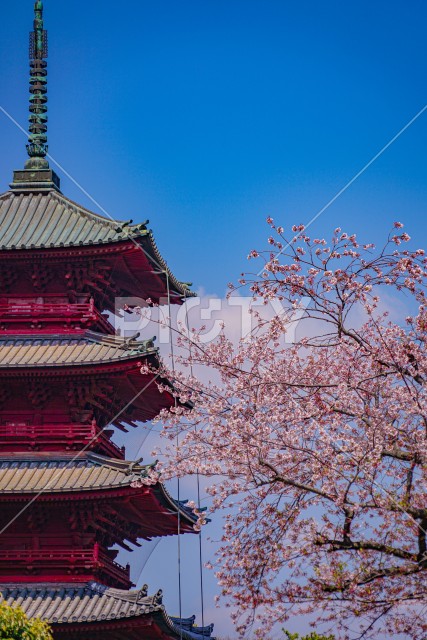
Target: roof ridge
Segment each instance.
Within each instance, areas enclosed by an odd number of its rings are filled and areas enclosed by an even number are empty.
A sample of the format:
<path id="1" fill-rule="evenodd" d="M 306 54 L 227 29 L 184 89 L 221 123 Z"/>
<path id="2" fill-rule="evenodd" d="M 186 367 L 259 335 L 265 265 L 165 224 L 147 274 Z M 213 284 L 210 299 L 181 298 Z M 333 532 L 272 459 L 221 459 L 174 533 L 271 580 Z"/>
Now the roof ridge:
<path id="1" fill-rule="evenodd" d="M 159 602 L 155 604 L 155 599 L 159 599 L 159 592 L 152 595 L 148 595 L 148 586 L 146 585 L 141 589 L 128 590 L 111 587 L 94 582 L 88 582 L 84 583 L 38 583 L 32 584 L 10 583 L 0 584 L 0 595 L 5 591 L 20 591 L 20 598 L 35 592 L 40 596 L 40 592 L 56 592 L 60 593 L 64 591 L 73 592 L 72 594 L 68 593 L 68 596 L 78 595 L 82 590 L 102 597 L 113 598 L 121 601 L 125 603 L 131 603 L 141 605 L 148 604 L 156 606 L 160 609 L 163 609 L 163 605 Z"/>
<path id="2" fill-rule="evenodd" d="M 9 461 L 14 462 L 34 461 L 45 462 L 49 460 L 61 462 L 68 460 L 72 460 L 80 462 L 87 459 L 87 452 L 80 452 L 76 453 L 72 451 L 20 451 L 18 452 L 0 452 L 0 463 Z"/>
<path id="3" fill-rule="evenodd" d="M 145 227 L 148 223 L 148 219 L 142 222 L 132 224 L 133 220 L 126 221 L 97 213 L 70 199 L 61 192 L 53 190 L 48 193 L 73 211 L 77 213 L 83 214 L 84 217 L 95 218 L 95 220 L 101 224 L 105 224 L 113 230 L 117 232 L 118 236 L 124 236 L 121 238 L 125 241 L 128 237 L 128 235 L 122 231 L 126 228 L 132 230 L 136 234 L 147 235 L 151 232 Z"/>
<path id="4" fill-rule="evenodd" d="M 143 348 L 145 351 L 150 348 L 154 348 L 154 343 L 155 337 L 144 339 L 146 340 L 138 340 L 114 334 L 106 334 L 87 329 L 83 336 L 90 340 L 102 344 L 106 344 L 126 348 L 130 350 L 138 348 Z"/>
<path id="5" fill-rule="evenodd" d="M 102 455 L 93 451 L 86 451 L 77 453 L 73 452 L 51 451 L 44 452 L 36 451 L 23 451 L 15 453 L 10 452 L 0 453 L 0 464 L 6 462 L 15 463 L 34 462 L 42 464 L 47 462 L 60 463 L 64 462 L 73 463 L 89 462 L 101 466 L 105 466 L 126 472 L 130 471 L 132 472 L 143 471 L 148 468 L 153 467 L 154 463 L 145 465 L 141 465 L 142 457 L 138 460 L 123 460 L 119 458 L 114 458 Z"/>
<path id="6" fill-rule="evenodd" d="M 15 453 L 8 452 L 0 453 L 0 465 L 3 463 L 20 464 L 27 463 L 39 463 L 40 465 L 48 463 L 56 463 L 60 464 L 66 462 L 69 466 L 81 464 L 82 462 L 107 467 L 126 474 L 138 476 L 147 472 L 147 470 L 154 467 L 156 463 L 141 464 L 142 458 L 135 460 L 123 460 L 119 458 L 113 458 L 91 451 L 80 452 L 76 454 L 75 452 L 63 452 L 59 451 L 43 452 L 24 451 Z"/>
<path id="7" fill-rule="evenodd" d="M 55 191 L 52 191 L 48 193 L 51 197 L 55 197 L 58 201 L 62 201 L 65 205 L 73 210 L 77 213 L 81 213 L 86 216 L 93 217 L 101 223 L 105 223 L 113 229 L 125 221 L 115 220 L 96 213 L 74 201 L 69 198 L 63 194 Z"/>
<path id="8" fill-rule="evenodd" d="M 75 341 L 85 340 L 85 333 L 67 334 L 58 333 L 52 334 L 33 334 L 29 333 L 27 334 L 0 334 L 0 341 L 3 342 L 12 340 L 17 341 L 22 340 L 45 341 L 54 340 Z"/>
<path id="9" fill-rule="evenodd" d="M 119 458 L 111 458 L 95 452 L 90 451 L 87 455 L 88 459 L 98 464 L 110 467 L 116 469 L 125 471 L 127 473 L 133 473 L 137 471 L 146 471 L 148 468 L 154 466 L 151 464 L 141 465 L 142 458 L 135 461 L 123 460 Z"/>

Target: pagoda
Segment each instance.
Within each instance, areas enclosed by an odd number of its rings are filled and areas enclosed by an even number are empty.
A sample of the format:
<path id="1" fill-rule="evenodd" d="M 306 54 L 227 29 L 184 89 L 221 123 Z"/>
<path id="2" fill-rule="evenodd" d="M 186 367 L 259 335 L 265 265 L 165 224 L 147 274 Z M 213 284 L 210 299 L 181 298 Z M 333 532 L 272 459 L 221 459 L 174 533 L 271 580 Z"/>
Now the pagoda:
<path id="1" fill-rule="evenodd" d="M 28 159 L 23 170 L 15 171 L 10 190 L 0 196 L 0 592 L 7 603 L 20 605 L 30 617 L 39 617 L 51 623 L 55 639 L 88 640 L 211 639 L 212 627 L 195 627 L 193 618 L 169 618 L 162 603 L 162 591 L 149 596 L 147 588 L 133 589 L 129 567 L 117 563 L 117 546 L 130 550 L 155 537 L 195 531 L 196 516 L 184 503 L 174 500 L 160 482 L 153 478 L 152 466 L 125 459 L 125 452 L 110 439 L 115 428 L 124 430 L 149 420 L 176 403 L 170 383 L 158 377 L 159 355 L 152 341 L 117 336 L 109 320 L 117 297 L 137 297 L 159 302 L 167 296 L 172 304 L 180 304 L 190 293 L 188 286 L 175 278 L 160 255 L 147 223 L 118 222 L 93 213 L 62 195 L 59 178 L 47 161 L 47 36 L 43 26 L 43 8 L 41 0 L 35 1 L 35 23 L 30 39 L 30 105 Z"/>

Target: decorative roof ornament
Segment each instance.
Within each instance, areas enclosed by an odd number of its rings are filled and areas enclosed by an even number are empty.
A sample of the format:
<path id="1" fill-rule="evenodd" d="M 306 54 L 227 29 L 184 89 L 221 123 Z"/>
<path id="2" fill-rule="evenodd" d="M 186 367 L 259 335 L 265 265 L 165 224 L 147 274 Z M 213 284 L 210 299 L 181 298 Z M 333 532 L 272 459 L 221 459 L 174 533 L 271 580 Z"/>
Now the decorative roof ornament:
<path id="1" fill-rule="evenodd" d="M 48 152 L 47 137 L 47 71 L 48 39 L 47 32 L 44 28 L 43 19 L 43 4 L 41 0 L 36 0 L 34 6 L 34 27 L 30 35 L 29 49 L 30 65 L 29 134 L 28 138 L 27 151 L 29 158 L 26 162 L 24 170 L 14 172 L 14 177 L 11 185 L 12 191 L 43 191 L 52 190 L 60 191 L 60 181 L 56 173 L 49 168 L 49 163 L 46 157 Z"/>
<path id="2" fill-rule="evenodd" d="M 46 157 L 48 149 L 47 142 L 47 70 L 48 40 L 47 33 L 43 27 L 43 4 L 41 0 L 36 0 L 34 8 L 35 15 L 34 24 L 34 29 L 30 34 L 30 43 L 29 47 L 30 61 L 30 98 L 29 137 L 27 147 L 29 158 L 25 166 L 26 169 L 47 169 L 49 165 Z"/>

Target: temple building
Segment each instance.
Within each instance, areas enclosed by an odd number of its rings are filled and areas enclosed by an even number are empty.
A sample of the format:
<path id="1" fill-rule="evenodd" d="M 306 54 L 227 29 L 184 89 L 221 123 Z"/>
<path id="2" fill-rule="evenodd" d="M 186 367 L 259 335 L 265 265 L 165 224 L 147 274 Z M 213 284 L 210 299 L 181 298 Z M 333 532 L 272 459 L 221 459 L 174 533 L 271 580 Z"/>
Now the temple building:
<path id="1" fill-rule="evenodd" d="M 29 158 L 23 170 L 15 171 L 9 191 L 0 196 L 0 593 L 7 603 L 21 606 L 30 617 L 39 617 L 51 623 L 55 639 L 84 640 L 198 640 L 211 638 L 212 626 L 196 627 L 193 618 L 170 618 L 162 603 L 162 591 L 149 595 L 147 586 L 133 590 L 129 567 L 117 563 L 117 546 L 130 550 L 155 537 L 191 533 L 195 535 L 196 515 L 183 503 L 174 499 L 160 482 L 152 479 L 152 466 L 126 460 L 124 452 L 110 439 L 115 428 L 125 430 L 156 417 L 161 410 L 175 405 L 171 384 L 156 374 L 160 362 L 153 342 L 117 336 L 108 318 L 117 297 L 139 297 L 157 302 L 168 296 L 172 304 L 181 304 L 190 293 L 188 285 L 177 280 L 167 268 L 146 225 L 115 221 L 93 213 L 62 195 L 59 179 L 47 161 L 47 36 L 43 26 L 42 1 L 35 2 L 35 20 L 30 42 L 30 131 L 27 149 Z"/>

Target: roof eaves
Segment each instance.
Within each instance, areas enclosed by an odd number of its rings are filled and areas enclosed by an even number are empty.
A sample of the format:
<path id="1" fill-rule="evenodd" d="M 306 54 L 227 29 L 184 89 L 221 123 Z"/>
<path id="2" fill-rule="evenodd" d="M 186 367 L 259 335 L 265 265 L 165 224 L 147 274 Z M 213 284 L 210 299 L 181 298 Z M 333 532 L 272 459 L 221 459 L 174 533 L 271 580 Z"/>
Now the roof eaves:
<path id="1" fill-rule="evenodd" d="M 185 506 L 188 501 L 179 501 L 174 499 L 168 491 L 163 483 L 159 482 L 158 485 L 163 498 L 169 506 L 172 512 L 176 514 L 180 514 L 181 516 L 185 517 L 190 524 L 195 524 L 197 521 L 197 517 L 190 508 Z"/>
<path id="2" fill-rule="evenodd" d="M 95 582 L 81 584 L 55 584 L 42 583 L 28 586 L 7 583 L 0 586 L 0 594 L 9 604 L 18 603 L 24 611 L 32 617 L 38 617 L 54 625 L 88 624 L 100 622 L 137 618 L 144 615 L 154 614 L 159 616 L 159 621 L 166 632 L 173 634 L 173 637 L 188 640 L 216 639 L 212 637 L 213 625 L 198 627 L 194 626 L 195 616 L 184 619 L 168 616 L 162 601 L 163 594 L 161 590 L 152 596 L 148 596 L 148 588 L 145 584 L 142 589 L 128 591 L 107 587 Z M 111 600 L 116 602 L 118 606 L 111 606 Z M 86 600 L 86 607 L 80 606 Z"/>
<path id="3" fill-rule="evenodd" d="M 159 273 L 164 273 L 169 279 L 170 283 L 175 290 L 175 293 L 185 298 L 190 297 L 195 297 L 198 295 L 190 290 L 191 283 L 186 283 L 178 280 L 170 270 L 161 254 L 155 241 L 153 231 L 149 230 L 147 237 L 149 241 L 149 252 L 156 265 L 159 269 Z"/>

